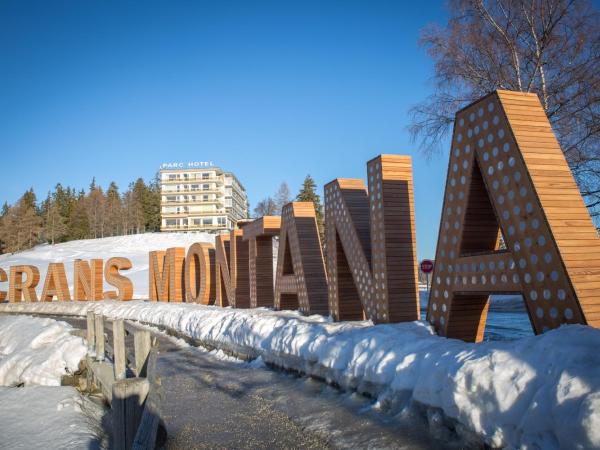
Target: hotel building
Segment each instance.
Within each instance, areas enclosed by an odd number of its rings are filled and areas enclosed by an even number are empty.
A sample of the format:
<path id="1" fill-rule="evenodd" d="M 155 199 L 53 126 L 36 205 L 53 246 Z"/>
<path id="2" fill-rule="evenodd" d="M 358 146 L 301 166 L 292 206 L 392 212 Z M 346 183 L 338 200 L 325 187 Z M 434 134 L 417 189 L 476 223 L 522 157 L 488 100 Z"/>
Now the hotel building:
<path id="1" fill-rule="evenodd" d="M 238 221 L 248 217 L 248 202 L 245 189 L 234 175 L 230 172 L 226 172 L 208 162 L 197 162 L 195 163 L 170 163 L 162 164 L 160 172 L 161 194 L 161 231 L 198 232 L 215 232 L 234 229 Z"/>

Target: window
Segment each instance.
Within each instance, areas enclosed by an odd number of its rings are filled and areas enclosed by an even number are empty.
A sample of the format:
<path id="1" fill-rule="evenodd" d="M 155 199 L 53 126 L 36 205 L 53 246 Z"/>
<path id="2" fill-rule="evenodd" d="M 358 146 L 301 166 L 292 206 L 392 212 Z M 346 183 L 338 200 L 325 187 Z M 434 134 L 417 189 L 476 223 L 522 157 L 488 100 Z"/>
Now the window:
<path id="1" fill-rule="evenodd" d="M 201 225 L 201 219 L 193 219 L 193 225 L 197 226 Z"/>
<path id="2" fill-rule="evenodd" d="M 166 219 L 166 225 L 169 226 L 176 226 L 176 219 Z"/>
<path id="3" fill-rule="evenodd" d="M 204 218 L 203 221 L 203 225 L 208 226 L 212 226 L 213 224 L 213 219 L 211 218 Z"/>
<path id="4" fill-rule="evenodd" d="M 206 180 L 210 178 L 210 174 L 208 173 L 202 173 L 202 179 Z"/>
<path id="5" fill-rule="evenodd" d="M 194 191 L 200 190 L 199 189 L 199 185 L 197 184 L 192 184 L 191 186 L 191 190 Z"/>
<path id="6" fill-rule="evenodd" d="M 208 190 L 210 189 L 210 185 L 208 184 L 203 184 L 203 190 Z"/>
<path id="7" fill-rule="evenodd" d="M 209 195 L 203 195 L 203 201 L 208 201 L 209 199 Z"/>
<path id="8" fill-rule="evenodd" d="M 167 196 L 166 199 L 168 201 L 176 201 L 177 199 L 177 197 L 175 196 Z"/>
<path id="9" fill-rule="evenodd" d="M 218 217 L 218 225 L 221 226 L 225 226 L 226 224 L 226 218 L 224 217 Z"/>
<path id="10" fill-rule="evenodd" d="M 168 175 L 168 179 L 171 180 L 175 180 L 177 179 L 177 175 L 173 175 L 175 174 L 171 175 Z"/>

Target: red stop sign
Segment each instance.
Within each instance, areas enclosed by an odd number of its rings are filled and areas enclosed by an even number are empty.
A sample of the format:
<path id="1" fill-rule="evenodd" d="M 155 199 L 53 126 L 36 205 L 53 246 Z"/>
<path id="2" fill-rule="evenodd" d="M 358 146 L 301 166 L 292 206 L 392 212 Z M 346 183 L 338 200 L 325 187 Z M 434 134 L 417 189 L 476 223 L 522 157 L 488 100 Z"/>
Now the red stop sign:
<path id="1" fill-rule="evenodd" d="M 420 264 L 420 268 L 423 273 L 428 274 L 432 272 L 434 267 L 434 263 L 433 261 L 428 259 L 423 259 Z"/>

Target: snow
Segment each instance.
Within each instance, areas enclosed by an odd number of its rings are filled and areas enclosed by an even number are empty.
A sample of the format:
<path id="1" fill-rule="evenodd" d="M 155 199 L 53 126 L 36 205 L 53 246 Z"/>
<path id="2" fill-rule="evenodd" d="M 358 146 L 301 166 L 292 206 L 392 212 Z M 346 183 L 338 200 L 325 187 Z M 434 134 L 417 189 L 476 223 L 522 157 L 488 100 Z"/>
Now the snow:
<path id="1" fill-rule="evenodd" d="M 46 450 L 51 449 L 93 449 L 108 448 L 107 437 L 100 427 L 104 409 L 81 395 L 73 387 L 56 387 L 34 386 L 35 387 L 13 388 L 0 387 L 0 402 L 2 413 L 0 424 L 0 447 L 8 449 Z"/>
<path id="2" fill-rule="evenodd" d="M 76 259 L 88 260 L 94 258 L 103 258 L 105 262 L 112 257 L 120 256 L 129 258 L 132 263 L 132 268 L 121 273 L 132 280 L 134 287 L 134 298 L 148 298 L 148 274 L 149 252 L 153 250 L 165 250 L 170 247 L 178 246 L 187 248 L 195 242 L 203 242 L 214 243 L 214 235 L 207 233 L 146 233 L 144 234 L 72 241 L 54 245 L 44 244 L 24 252 L 0 255 L 0 267 L 7 272 L 11 265 L 26 264 L 37 266 L 40 271 L 41 278 L 37 291 L 40 296 L 48 264 L 52 262 L 64 262 L 70 291 L 73 296 L 73 264 Z M 108 284 L 104 283 L 104 290 L 112 289 Z M 0 289 L 5 290 L 2 285 L 0 283 Z"/>
<path id="3" fill-rule="evenodd" d="M 570 325 L 544 334 L 509 342 L 466 343 L 437 336 L 427 324 L 419 322 L 373 326 L 369 321 L 334 323 L 320 316 L 304 317 L 295 312 L 263 309 L 245 310 L 188 304 L 131 301 L 127 302 L 67 302 L 2 304 L 0 311 L 85 315 L 90 308 L 111 318 L 119 317 L 171 329 L 225 351 L 243 351 L 257 355 L 265 362 L 324 378 L 345 388 L 374 395 L 381 409 L 400 413 L 415 403 L 443 411 L 444 415 L 495 447 L 552 448 L 581 448 L 600 447 L 600 356 L 600 331 L 586 326 Z"/>
<path id="4" fill-rule="evenodd" d="M 346 389 L 371 394 L 376 400 L 377 407 L 400 417 L 408 411 L 425 407 L 431 423 L 450 425 L 466 436 L 470 433 L 494 447 L 525 448 L 600 448 L 600 332 L 590 327 L 573 325 L 562 327 L 539 336 L 532 336 L 510 341 L 496 341 L 474 344 L 438 337 L 426 322 L 374 325 L 368 321 L 335 323 L 321 316 L 304 317 L 295 312 L 263 309 L 240 310 L 182 303 L 153 303 L 137 300 L 129 302 L 65 302 L 0 304 L 0 311 L 85 315 L 90 308 L 111 318 L 125 318 L 157 327 L 166 327 L 216 348 L 215 357 L 225 357 L 229 353 L 243 353 L 257 357 L 255 365 L 271 364 L 323 378 Z M 37 264 L 44 275 L 43 265 L 58 259 L 70 263 L 77 258 L 124 256 L 132 259 L 133 269 L 125 273 L 134 281 L 136 298 L 147 297 L 148 251 L 212 240 L 211 235 L 185 234 L 148 234 L 67 243 L 54 246 L 41 246 L 28 252 L 0 257 L 0 267 L 7 269 L 11 264 Z"/>
<path id="5" fill-rule="evenodd" d="M 3 414 L 0 423 L 1 448 L 43 449 L 54 448 L 58 449 L 107 448 L 106 436 L 100 425 L 105 409 L 82 396 L 74 387 L 60 387 L 62 376 L 76 371 L 87 350 L 84 340 L 71 334 L 72 328 L 69 324 L 51 319 L 18 315 L 0 315 L 0 387 L 0 408 Z"/>
<path id="6" fill-rule="evenodd" d="M 1 315 L 0 320 L 0 386 L 33 385 L 60 386 L 62 376 L 76 371 L 80 362 L 85 356 L 87 349 L 83 339 L 70 334 L 72 327 L 68 324 L 50 319 L 24 316 L 11 316 Z"/>

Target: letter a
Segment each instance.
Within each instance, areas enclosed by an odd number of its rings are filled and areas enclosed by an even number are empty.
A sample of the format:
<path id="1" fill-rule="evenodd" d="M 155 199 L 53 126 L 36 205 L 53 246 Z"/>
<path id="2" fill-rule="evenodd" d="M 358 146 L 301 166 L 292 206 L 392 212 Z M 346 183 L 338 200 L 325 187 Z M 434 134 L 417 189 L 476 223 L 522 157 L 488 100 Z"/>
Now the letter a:
<path id="1" fill-rule="evenodd" d="M 336 320 L 353 320 L 362 319 L 363 315 L 377 323 L 418 320 L 419 306 L 418 294 L 411 157 L 401 155 L 381 155 L 367 163 L 369 194 L 361 179 L 337 179 L 325 186 L 325 206 L 329 303 L 330 312 Z"/>
<path id="2" fill-rule="evenodd" d="M 490 293 L 510 293 L 523 295 L 535 333 L 541 333 L 565 323 L 581 323 L 600 326 L 600 242 L 571 172 L 536 94 L 496 91 L 458 112 L 456 116 L 431 294 L 428 309 L 428 319 L 441 335 L 471 341 L 483 340 Z M 500 235 L 504 238 L 506 249 L 500 249 Z"/>
<path id="3" fill-rule="evenodd" d="M 282 210 L 281 231 L 280 235 L 275 288 L 275 308 L 280 309 L 297 309 L 306 314 L 328 314 L 328 297 L 326 271 L 313 202 L 294 202 L 285 205 Z"/>

